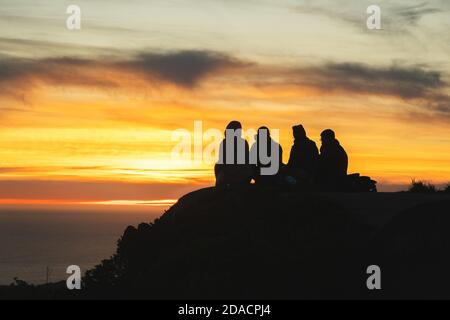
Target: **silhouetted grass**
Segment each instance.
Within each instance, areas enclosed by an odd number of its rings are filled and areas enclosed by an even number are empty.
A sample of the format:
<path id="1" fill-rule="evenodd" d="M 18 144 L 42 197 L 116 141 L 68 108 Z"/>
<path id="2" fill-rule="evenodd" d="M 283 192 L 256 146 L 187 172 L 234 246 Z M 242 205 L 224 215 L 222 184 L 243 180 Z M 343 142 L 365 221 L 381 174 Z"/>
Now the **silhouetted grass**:
<path id="1" fill-rule="evenodd" d="M 422 181 L 418 181 L 412 180 L 411 186 L 409 187 L 408 192 L 415 193 L 436 193 L 437 191 L 436 187 L 432 184 L 427 182 Z"/>

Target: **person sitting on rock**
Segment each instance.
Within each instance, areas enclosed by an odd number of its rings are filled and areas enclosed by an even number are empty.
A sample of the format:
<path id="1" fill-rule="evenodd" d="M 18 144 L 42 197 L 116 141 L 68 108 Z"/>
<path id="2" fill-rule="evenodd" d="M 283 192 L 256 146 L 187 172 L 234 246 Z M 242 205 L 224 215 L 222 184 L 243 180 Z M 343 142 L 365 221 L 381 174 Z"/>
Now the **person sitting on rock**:
<path id="1" fill-rule="evenodd" d="M 259 128 L 257 133 L 255 136 L 255 141 L 250 150 L 250 162 L 256 166 L 255 170 L 254 179 L 256 184 L 267 185 L 276 185 L 279 181 L 279 172 L 283 165 L 282 160 L 282 149 L 281 145 L 271 138 L 269 129 L 264 126 Z"/>
<path id="2" fill-rule="evenodd" d="M 231 121 L 227 126 L 225 132 L 225 137 L 222 141 L 219 147 L 219 159 L 215 166 L 216 186 L 226 186 L 250 184 L 253 174 L 253 168 L 249 162 L 249 146 L 247 141 L 242 138 L 242 127 L 240 122 L 236 121 Z"/>
<path id="3" fill-rule="evenodd" d="M 348 162 L 348 157 L 346 152 L 335 137 L 334 131 L 330 129 L 326 129 L 321 134 L 321 138 L 322 144 L 320 149 L 319 164 L 317 174 L 317 180 L 322 189 L 329 191 L 339 191 L 342 187 L 344 181 L 347 176 Z"/>
<path id="4" fill-rule="evenodd" d="M 315 173 L 318 163 L 319 153 L 315 142 L 307 137 L 305 129 L 302 125 L 297 125 L 292 127 L 294 140 L 294 143 L 291 149 L 290 156 L 287 166 L 288 171 L 288 175 L 297 180 L 302 180 L 311 183 L 315 175 Z"/>

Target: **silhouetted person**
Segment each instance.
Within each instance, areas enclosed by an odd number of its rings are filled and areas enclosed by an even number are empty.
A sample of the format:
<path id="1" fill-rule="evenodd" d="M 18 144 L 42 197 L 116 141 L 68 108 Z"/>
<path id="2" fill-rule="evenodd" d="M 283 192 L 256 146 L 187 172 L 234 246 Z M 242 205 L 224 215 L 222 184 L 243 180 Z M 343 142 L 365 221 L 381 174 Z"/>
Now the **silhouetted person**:
<path id="1" fill-rule="evenodd" d="M 259 128 L 257 133 L 255 136 L 255 141 L 250 150 L 250 155 L 251 163 L 255 165 L 255 170 L 254 179 L 257 184 L 274 184 L 278 183 L 279 177 L 279 172 L 283 165 L 282 160 L 282 149 L 281 145 L 271 138 L 269 129 L 264 126 Z"/>
<path id="2" fill-rule="evenodd" d="M 297 179 L 302 179 L 306 181 L 310 181 L 314 178 L 318 163 L 319 155 L 318 149 L 315 142 L 308 138 L 305 130 L 302 125 L 297 125 L 292 127 L 294 140 L 294 143 L 291 149 L 290 156 L 288 164 L 288 173 L 292 176 Z"/>
<path id="3" fill-rule="evenodd" d="M 242 138 L 242 127 L 239 121 L 232 121 L 226 126 L 225 137 L 220 144 L 219 151 L 219 159 L 215 167 L 216 186 L 226 186 L 248 184 L 250 183 L 253 175 L 253 168 L 249 163 L 249 146 L 246 140 Z"/>
<path id="4" fill-rule="evenodd" d="M 318 181 L 323 189 L 331 191 L 337 191 L 341 189 L 347 175 L 348 163 L 348 155 L 335 137 L 335 133 L 330 129 L 326 129 L 321 134 L 321 138 L 322 144 L 320 150 L 319 165 L 317 175 Z"/>

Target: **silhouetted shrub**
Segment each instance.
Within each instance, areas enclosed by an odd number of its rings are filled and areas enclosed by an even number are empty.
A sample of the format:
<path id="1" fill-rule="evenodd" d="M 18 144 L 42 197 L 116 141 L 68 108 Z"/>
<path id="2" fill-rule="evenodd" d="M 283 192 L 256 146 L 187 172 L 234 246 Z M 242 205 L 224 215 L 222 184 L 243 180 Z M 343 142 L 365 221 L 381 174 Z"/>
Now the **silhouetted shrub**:
<path id="1" fill-rule="evenodd" d="M 450 193 L 450 182 L 444 189 L 443 191 L 446 193 Z"/>
<path id="2" fill-rule="evenodd" d="M 17 277 L 14 277 L 14 282 L 9 285 L 12 287 L 33 287 L 33 285 L 28 284 L 26 281 L 22 280 Z"/>
<path id="3" fill-rule="evenodd" d="M 410 187 L 409 186 L 408 192 L 415 193 L 436 193 L 436 187 L 433 185 L 429 183 L 422 181 L 417 181 L 413 180 Z"/>

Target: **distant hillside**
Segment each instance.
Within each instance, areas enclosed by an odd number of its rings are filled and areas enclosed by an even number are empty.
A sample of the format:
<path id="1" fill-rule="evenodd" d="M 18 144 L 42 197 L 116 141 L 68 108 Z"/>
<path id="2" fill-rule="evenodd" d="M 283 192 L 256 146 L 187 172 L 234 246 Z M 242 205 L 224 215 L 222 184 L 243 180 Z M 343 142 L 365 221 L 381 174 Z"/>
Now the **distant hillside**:
<path id="1" fill-rule="evenodd" d="M 406 295 L 422 294 L 417 285 L 418 281 L 426 282 L 430 271 L 445 267 L 449 260 L 437 261 L 437 255 L 449 252 L 450 202 L 448 197 L 423 197 L 419 195 L 400 194 L 314 194 L 267 190 L 253 187 L 231 190 L 203 189 L 184 196 L 154 224 L 140 224 L 138 228 L 128 227 L 119 243 L 117 255 L 89 272 L 85 280 L 87 292 L 92 296 L 117 295 L 125 297 L 135 296 L 149 298 L 284 298 L 292 299 L 311 298 L 399 297 Z M 366 267 L 377 263 L 383 270 L 383 292 L 368 292 L 366 285 Z M 403 283 L 403 288 L 396 285 L 395 278 L 407 278 L 411 276 L 417 277 L 410 283 Z M 428 241 L 430 246 L 437 245 L 435 250 L 423 252 L 421 241 Z M 395 209 L 380 213 L 381 220 L 376 217 L 361 217 L 377 215 L 377 206 L 381 211 L 387 207 Z M 446 292 L 437 291 L 424 294 L 428 296 L 447 296 Z M 428 283 L 432 289 L 443 284 Z M 403 267 L 408 271 L 402 277 Z"/>
<path id="2" fill-rule="evenodd" d="M 223 190 L 212 188 L 202 189 L 184 196 L 159 219 L 150 224 L 142 223 L 137 228 L 129 226 L 118 243 L 117 253 L 86 274 L 83 290 L 73 295 L 63 288 L 53 291 L 54 297 L 75 298 L 132 298 L 173 299 L 220 298 L 243 299 L 364 298 L 443 297 L 450 298 L 450 283 L 448 273 L 450 265 L 448 254 L 450 247 L 450 197 L 442 195 L 428 196 L 405 194 L 320 194 L 276 191 L 250 186 L 237 189 Z M 366 285 L 366 267 L 373 264 L 380 265 L 382 273 L 382 291 L 368 291 Z"/>

